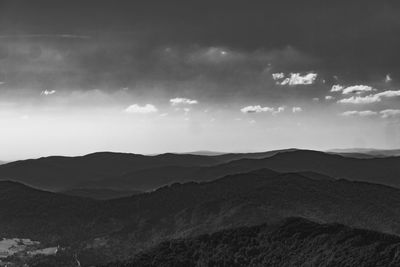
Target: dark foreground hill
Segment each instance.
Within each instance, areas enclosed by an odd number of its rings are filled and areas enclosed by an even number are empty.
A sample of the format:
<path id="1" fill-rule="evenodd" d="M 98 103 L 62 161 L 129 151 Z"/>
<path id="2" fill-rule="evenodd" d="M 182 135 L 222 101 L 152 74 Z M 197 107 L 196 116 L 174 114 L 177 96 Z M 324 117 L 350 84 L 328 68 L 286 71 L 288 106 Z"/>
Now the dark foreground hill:
<path id="1" fill-rule="evenodd" d="M 239 266 L 357 266 L 400 266 L 400 237 L 388 235 L 377 232 L 357 229 L 338 224 L 320 224 L 299 218 L 290 218 L 276 225 L 270 226 L 264 224 L 258 226 L 237 228 L 191 238 L 167 241 L 135 256 L 130 260 L 108 264 L 107 267 L 146 267 L 155 266 L 173 267 L 220 266 L 232 267 Z"/>
<path id="2" fill-rule="evenodd" d="M 288 217 L 298 216 L 321 222 L 339 222 L 350 226 L 370 229 L 400 235 L 400 190 L 380 185 L 342 180 L 338 180 L 312 173 L 279 173 L 266 169 L 246 173 L 231 175 L 211 182 L 199 183 L 174 184 L 152 192 L 114 200 L 98 201 L 40 191 L 16 183 L 0 182 L 0 235 L 6 237 L 30 238 L 54 246 L 60 245 L 71 248 L 82 264 L 96 265 L 129 257 L 142 250 L 169 239 L 189 237 L 236 227 L 249 226 L 265 223 L 272 224 Z"/>
<path id="3" fill-rule="evenodd" d="M 0 181 L 0 237 L 7 238 L 21 237 L 58 244 L 60 243 L 68 243 L 87 238 L 93 235 L 99 234 L 98 230 L 103 229 L 108 226 L 101 227 L 100 222 L 96 228 L 90 227 L 90 223 L 96 219 L 103 209 L 103 205 L 96 201 L 84 198 L 68 196 L 35 189 L 16 182 L 6 181 Z"/>

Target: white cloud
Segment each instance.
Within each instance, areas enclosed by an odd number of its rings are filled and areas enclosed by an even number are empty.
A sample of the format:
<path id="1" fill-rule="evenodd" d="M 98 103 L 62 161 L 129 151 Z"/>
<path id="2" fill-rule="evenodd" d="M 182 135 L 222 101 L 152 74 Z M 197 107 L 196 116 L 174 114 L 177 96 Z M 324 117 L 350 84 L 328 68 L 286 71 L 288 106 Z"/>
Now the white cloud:
<path id="1" fill-rule="evenodd" d="M 198 104 L 198 101 L 196 100 L 194 100 L 186 98 L 172 98 L 174 99 L 170 99 L 170 103 L 174 106 L 182 104 L 185 105 L 189 105 Z"/>
<path id="2" fill-rule="evenodd" d="M 284 78 L 285 76 L 285 74 L 283 73 L 273 73 L 272 76 L 274 80 L 279 80 Z"/>
<path id="3" fill-rule="evenodd" d="M 312 99 L 313 101 L 318 102 L 320 99 L 317 97 L 316 97 Z"/>
<path id="4" fill-rule="evenodd" d="M 334 99 L 334 97 L 329 95 L 327 95 L 326 97 L 325 95 L 325 100 L 330 100 Z"/>
<path id="5" fill-rule="evenodd" d="M 318 75 L 316 74 L 318 73 L 310 73 L 303 75 L 302 75 L 299 73 L 290 73 L 288 77 L 281 81 L 278 80 L 276 84 L 293 86 L 296 85 L 310 85 L 314 83 Z"/>
<path id="6" fill-rule="evenodd" d="M 355 86 L 350 86 L 343 89 L 342 92 L 344 94 L 348 94 L 353 93 L 360 94 L 364 92 L 376 91 L 374 90 L 377 90 L 369 86 L 365 85 L 353 85 Z"/>
<path id="7" fill-rule="evenodd" d="M 277 114 L 285 111 L 285 107 L 283 106 L 277 107 L 279 108 L 265 107 L 261 107 L 260 105 L 256 105 L 254 106 L 248 106 L 241 109 L 239 110 L 243 113 L 254 113 L 269 112 L 275 115 Z"/>
<path id="8" fill-rule="evenodd" d="M 343 86 L 339 85 L 333 85 L 330 91 L 333 92 L 339 92 L 343 90 L 345 88 Z"/>
<path id="9" fill-rule="evenodd" d="M 339 100 L 338 103 L 353 104 L 368 104 L 378 102 L 382 101 L 381 100 L 381 99 L 375 95 L 370 95 L 362 97 L 360 96 L 352 96 L 352 97 Z"/>
<path id="10" fill-rule="evenodd" d="M 141 106 L 137 104 L 132 104 L 134 105 L 131 105 L 125 109 L 126 112 L 131 113 L 145 114 L 154 113 L 158 112 L 158 110 L 155 106 L 151 104 L 147 104 L 143 106 Z"/>
<path id="11" fill-rule="evenodd" d="M 270 112 L 274 112 L 274 108 L 266 107 L 262 107 L 259 105 L 255 105 L 257 106 L 248 106 L 241 109 L 239 110 L 243 113 L 253 113 Z"/>
<path id="12" fill-rule="evenodd" d="M 41 92 L 41 95 L 45 95 L 46 96 L 51 95 L 56 93 L 56 90 L 45 90 Z"/>
<path id="13" fill-rule="evenodd" d="M 301 107 L 293 107 L 292 110 L 293 114 L 294 113 L 302 112 L 303 111 Z"/>
<path id="14" fill-rule="evenodd" d="M 396 117 L 400 117 L 400 110 L 398 109 L 386 109 L 388 110 L 384 110 L 380 111 L 380 113 L 383 119 L 384 118 L 389 118 Z"/>
<path id="15" fill-rule="evenodd" d="M 388 98 L 400 96 L 400 90 L 395 91 L 393 90 L 389 90 L 383 92 L 362 97 L 360 96 L 352 96 L 352 97 L 339 100 L 338 103 L 342 103 L 359 104 L 367 104 L 379 102 L 381 101 L 383 97 Z"/>
<path id="16" fill-rule="evenodd" d="M 348 94 L 353 93 L 360 94 L 364 92 L 369 92 L 377 90 L 367 85 L 356 85 L 345 87 L 341 85 L 335 84 L 337 85 L 333 85 L 330 91 L 333 92 L 341 92 L 344 94 Z"/>
<path id="17" fill-rule="evenodd" d="M 388 83 L 392 81 L 392 79 L 390 75 L 391 74 L 387 74 L 385 78 L 385 82 Z"/>
<path id="18" fill-rule="evenodd" d="M 400 90 L 387 90 L 389 91 L 380 92 L 382 93 L 378 93 L 375 95 L 381 98 L 382 97 L 386 97 L 390 98 L 391 97 L 395 97 L 400 96 Z"/>
<path id="19" fill-rule="evenodd" d="M 378 113 L 374 111 L 366 110 L 364 111 L 347 111 L 342 113 L 341 115 L 346 116 L 359 116 L 364 117 L 377 115 Z"/>
<path id="20" fill-rule="evenodd" d="M 285 111 L 285 107 L 284 106 L 280 106 L 282 107 L 278 107 L 277 109 L 274 109 L 273 113 L 274 115 Z"/>

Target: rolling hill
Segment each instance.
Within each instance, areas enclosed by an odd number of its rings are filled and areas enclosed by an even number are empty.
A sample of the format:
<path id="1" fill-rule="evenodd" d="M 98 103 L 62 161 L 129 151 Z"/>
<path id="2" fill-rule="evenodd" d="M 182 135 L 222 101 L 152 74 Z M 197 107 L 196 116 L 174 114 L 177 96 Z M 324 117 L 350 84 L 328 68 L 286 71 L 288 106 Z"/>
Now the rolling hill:
<path id="1" fill-rule="evenodd" d="M 35 189 L 22 184 L 10 181 L 0 181 L 0 236 L 10 238 L 19 237 L 28 238 L 45 242 L 55 242 L 56 244 L 66 242 L 74 242 L 88 237 L 94 234 L 93 229 L 89 227 L 101 209 L 99 203 L 85 198 L 73 197 Z"/>
<path id="2" fill-rule="evenodd" d="M 211 157 L 192 155 L 165 154 L 154 156 L 147 156 L 135 154 L 102 152 L 76 157 L 65 157 L 55 156 L 43 158 L 18 161 L 0 165 L 0 178 L 5 179 L 19 181 L 33 186 L 51 190 L 64 190 L 84 181 L 94 181 L 110 177 L 115 177 L 123 174 L 127 172 L 148 168 L 153 168 L 172 165 L 181 166 L 203 166 L 212 165 L 218 163 L 215 159 Z"/>
<path id="3" fill-rule="evenodd" d="M 53 246 L 61 245 L 70 249 L 72 254 L 77 255 L 83 264 L 98 264 L 127 258 L 144 249 L 149 248 L 165 240 L 190 237 L 202 234 L 220 231 L 224 229 L 255 225 L 263 223 L 274 224 L 287 217 L 300 216 L 314 221 L 326 223 L 338 222 L 354 227 L 364 228 L 394 234 L 400 234 L 400 190 L 385 186 L 367 183 L 333 179 L 329 177 L 310 172 L 294 173 L 280 173 L 267 169 L 262 169 L 246 173 L 231 175 L 212 181 L 203 183 L 191 182 L 183 184 L 176 183 L 151 192 L 113 200 L 99 201 L 78 197 L 68 196 L 37 190 L 15 182 L 0 182 L 0 234 L 5 237 L 29 238 Z"/>
<path id="4" fill-rule="evenodd" d="M 109 263 L 106 267 L 151 266 L 184 266 L 188 267 L 203 266 L 331 266 L 400 266 L 400 237 L 387 235 L 376 232 L 351 228 L 340 224 L 319 224 L 300 218 L 291 218 L 274 225 L 263 224 L 258 226 L 237 228 L 191 238 L 168 241 L 162 243 L 123 262 Z"/>
<path id="5" fill-rule="evenodd" d="M 96 187 L 116 189 L 128 188 L 146 191 L 176 182 L 203 181 L 208 181 L 216 179 L 223 176 L 238 173 L 243 173 L 263 168 L 267 168 L 281 172 L 312 172 L 332 177 L 358 181 L 363 181 L 388 185 L 400 188 L 400 157 L 376 158 L 354 158 L 321 152 L 304 150 L 292 150 L 290 151 L 277 153 L 269 157 L 261 159 L 251 159 L 245 158 L 211 166 L 196 166 L 192 167 L 170 166 L 128 172 L 118 177 L 99 179 L 96 183 L 86 182 L 78 185 L 84 187 Z"/>
<path id="6" fill-rule="evenodd" d="M 19 181 L 32 186 L 55 191 L 75 190 L 82 188 L 97 190 L 103 189 L 125 191 L 150 191 L 175 182 L 208 181 L 227 175 L 238 173 L 243 173 L 263 168 L 267 168 L 281 172 L 313 172 L 332 177 L 360 181 L 364 181 L 400 187 L 400 157 L 370 158 L 353 157 L 315 151 L 290 149 L 279 151 L 273 151 L 262 153 L 238 154 L 228 154 L 213 156 L 206 156 L 179 154 L 166 154 L 151 156 L 117 153 L 97 153 L 79 157 L 52 157 L 13 162 L 0 166 L 0 178 L 5 179 Z"/>
<path id="7" fill-rule="evenodd" d="M 133 195 L 143 193 L 140 191 L 124 191 L 120 190 L 102 189 L 94 189 L 80 188 L 76 188 L 78 189 L 74 189 L 57 192 L 65 195 L 83 197 L 99 200 L 106 200 L 119 198 L 123 197 L 127 197 Z"/>
<path id="8" fill-rule="evenodd" d="M 163 167 L 171 168 L 176 167 L 182 167 L 183 173 L 185 168 L 210 166 L 228 162 L 232 160 L 244 158 L 263 158 L 274 155 L 281 151 L 268 151 L 270 152 L 235 154 L 227 154 L 212 156 L 185 154 L 177 154 L 169 153 L 151 156 L 147 156 L 138 154 L 106 152 L 99 152 L 77 157 L 69 157 L 55 156 L 11 162 L 0 166 L 0 179 L 19 181 L 32 186 L 50 190 L 59 191 L 79 188 L 82 183 L 95 184 L 98 180 L 113 179 L 131 173 L 150 170 L 159 174 L 163 174 Z M 165 185 L 157 183 L 155 188 Z"/>

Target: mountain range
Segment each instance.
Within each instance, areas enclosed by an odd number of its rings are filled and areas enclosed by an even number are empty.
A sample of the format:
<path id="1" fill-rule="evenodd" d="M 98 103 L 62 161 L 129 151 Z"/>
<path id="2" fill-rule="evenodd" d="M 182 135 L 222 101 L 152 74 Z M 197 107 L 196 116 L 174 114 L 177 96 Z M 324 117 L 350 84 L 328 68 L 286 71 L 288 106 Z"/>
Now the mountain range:
<path id="1" fill-rule="evenodd" d="M 208 182 L 200 182 L 177 183 L 160 188 L 154 191 L 117 199 L 100 201 L 37 190 L 15 182 L 0 182 L 0 235 L 4 237 L 22 237 L 37 240 L 48 246 L 62 246 L 78 257 L 83 266 L 98 265 L 119 260 L 128 260 L 131 256 L 167 240 L 179 238 L 186 238 L 233 228 L 258 225 L 263 223 L 274 224 L 288 217 L 301 217 L 321 223 L 340 223 L 353 227 L 363 228 L 393 234 L 400 234 L 400 190 L 392 187 L 362 182 L 354 182 L 342 179 L 337 179 L 311 172 L 281 173 L 267 169 L 231 175 Z"/>
<path id="2" fill-rule="evenodd" d="M 225 154 L 212 156 L 181 154 L 164 154 L 153 156 L 106 152 L 96 153 L 78 157 L 51 157 L 20 161 L 0 165 L 0 179 L 18 181 L 34 187 L 55 191 L 65 191 L 86 189 L 128 191 L 151 191 L 174 182 L 209 181 L 231 174 L 247 172 L 263 168 L 268 168 L 280 172 L 302 172 L 309 171 L 336 178 L 377 183 L 396 187 L 400 187 L 400 157 L 380 157 L 376 158 L 364 157 L 352 157 L 346 153 L 342 155 L 306 150 L 289 149 L 259 153 L 237 154 Z"/>
<path id="3" fill-rule="evenodd" d="M 109 267 L 179 266 L 193 267 L 198 266 L 400 266 L 400 238 L 375 232 L 351 228 L 341 224 L 319 224 L 300 218 L 290 218 L 273 225 L 264 225 L 236 228 L 190 238 L 165 241 L 153 248 L 137 254 L 131 259 L 124 262 L 117 262 L 105 265 Z"/>
<path id="4" fill-rule="evenodd" d="M 99 180 L 106 179 L 113 179 L 131 172 L 145 170 L 150 170 L 165 167 L 199 167 L 216 165 L 237 159 L 246 158 L 263 158 L 277 154 L 281 150 L 257 153 L 235 154 L 226 154 L 214 156 L 210 156 L 187 154 L 177 154 L 169 153 L 151 156 L 127 153 L 101 152 L 94 153 L 83 156 L 72 157 L 58 156 L 45 157 L 37 159 L 30 159 L 11 162 L 0 166 L 0 179 L 19 181 L 32 186 L 52 190 L 65 190 L 85 182 L 90 182 L 95 183 Z"/>
<path id="5" fill-rule="evenodd" d="M 82 183 L 81 186 L 89 187 L 120 188 L 128 188 L 145 191 L 152 190 L 161 186 L 177 182 L 200 181 L 207 181 L 219 178 L 229 174 L 242 173 L 263 168 L 268 168 L 280 172 L 313 172 L 336 178 L 340 178 L 357 181 L 364 181 L 399 187 L 400 185 L 400 157 L 374 158 L 361 159 L 326 153 L 316 151 L 298 150 L 277 153 L 268 157 L 259 159 L 244 158 L 210 166 L 196 166 L 192 167 L 172 166 L 168 166 L 150 169 L 145 169 L 129 172 L 117 177 L 100 179 L 94 183 L 90 182 Z"/>
<path id="6" fill-rule="evenodd" d="M 148 156 L 133 154 L 102 152 L 79 157 L 51 157 L 12 162 L 0 166 L 0 229 L 0 238 L 24 238 L 37 241 L 44 247 L 58 247 L 57 255 L 11 256 L 5 260 L 33 266 L 161 266 L 157 262 L 164 262 L 166 266 L 199 266 L 216 264 L 220 266 L 280 266 L 305 265 L 309 262 L 324 266 L 349 265 L 361 262 L 384 266 L 389 262 L 396 266 L 400 231 L 400 167 L 400 157 L 375 157 L 306 150 L 289 149 L 262 153 L 205 155 L 167 154 Z M 256 262 L 248 262 L 256 257 Z"/>

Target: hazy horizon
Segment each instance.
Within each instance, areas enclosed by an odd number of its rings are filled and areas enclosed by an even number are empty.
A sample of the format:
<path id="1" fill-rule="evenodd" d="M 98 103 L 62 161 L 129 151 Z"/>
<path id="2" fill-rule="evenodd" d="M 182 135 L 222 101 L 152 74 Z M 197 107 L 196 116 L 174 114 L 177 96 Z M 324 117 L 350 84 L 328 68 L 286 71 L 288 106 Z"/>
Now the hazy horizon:
<path id="1" fill-rule="evenodd" d="M 92 151 L 74 154 L 62 154 L 58 153 L 50 154 L 41 154 L 35 155 L 28 157 L 15 158 L 7 159 L 0 159 L 0 163 L 1 162 L 7 163 L 22 160 L 34 159 L 50 157 L 54 156 L 67 157 L 77 157 L 84 156 L 92 154 L 101 153 L 117 153 L 132 154 L 148 156 L 153 156 L 165 154 L 185 154 L 213 156 L 214 155 L 231 154 L 262 153 L 267 152 L 285 150 L 307 150 L 325 152 L 345 152 L 343 153 L 350 152 L 361 153 L 367 151 L 381 151 L 379 150 L 385 151 L 400 150 L 400 148 L 393 148 L 389 149 L 385 148 L 359 147 L 339 147 L 323 149 L 315 149 L 295 147 L 287 147 L 285 148 L 280 148 L 260 150 L 243 150 L 223 151 L 203 150 L 181 151 L 164 151 L 152 153 L 142 153 L 135 151 L 120 151 L 116 150 L 114 151 L 106 150 Z"/>

